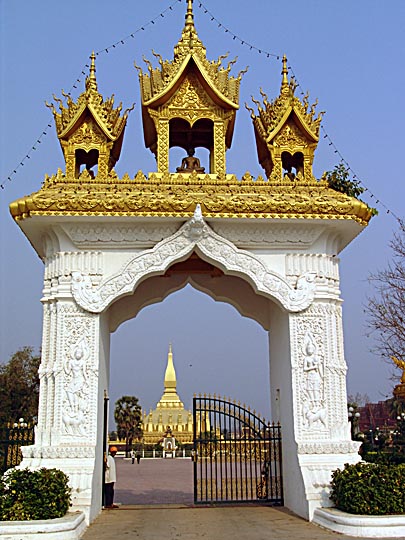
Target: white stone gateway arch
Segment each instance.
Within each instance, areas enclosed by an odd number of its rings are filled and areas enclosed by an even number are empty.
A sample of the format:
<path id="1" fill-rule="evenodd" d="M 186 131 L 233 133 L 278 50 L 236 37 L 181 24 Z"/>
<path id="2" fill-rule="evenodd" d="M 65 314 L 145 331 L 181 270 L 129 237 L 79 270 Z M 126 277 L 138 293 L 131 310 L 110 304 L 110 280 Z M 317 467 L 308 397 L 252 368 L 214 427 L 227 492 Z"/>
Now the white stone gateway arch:
<path id="1" fill-rule="evenodd" d="M 118 224 L 88 226 L 82 219 L 61 221 L 46 242 L 46 268 L 45 272 L 43 350 L 40 372 L 41 383 L 39 417 L 34 445 L 23 450 L 23 466 L 60 468 L 68 473 L 73 489 L 73 503 L 75 508 L 84 510 L 90 522 L 101 509 L 101 480 L 103 445 L 103 396 L 109 385 L 109 334 L 123 321 L 136 314 L 127 309 L 139 310 L 150 301 L 165 297 L 168 290 L 179 288 L 191 279 L 195 286 L 235 305 L 249 316 L 253 316 L 269 333 L 272 418 L 282 424 L 285 505 L 299 514 L 311 519 L 314 508 L 328 503 L 327 492 L 331 471 L 344 463 L 358 460 L 358 443 L 351 442 L 346 406 L 345 365 L 343 353 L 341 311 L 337 285 L 338 279 L 336 259 L 330 255 L 294 253 L 281 255 L 268 253 L 258 254 L 251 249 L 238 248 L 233 242 L 217 232 L 203 219 L 199 205 L 193 217 L 182 224 L 166 226 L 167 236 L 147 249 L 137 249 L 135 254 L 128 254 L 127 247 L 129 242 L 150 243 L 157 232 L 157 226 L 143 222 L 126 228 L 126 235 L 113 249 L 106 231 L 116 235 L 124 229 Z M 288 233 L 292 250 L 306 235 L 313 248 L 320 239 L 315 226 L 297 235 L 296 225 L 273 224 L 267 234 L 260 225 L 250 223 L 234 228 L 213 221 L 212 225 L 238 243 L 249 244 L 248 238 L 257 240 L 258 231 L 263 232 L 263 246 L 271 235 L 275 245 Z M 161 278 L 173 264 L 187 259 L 193 252 L 221 270 L 224 274 L 213 284 L 197 275 L 179 278 Z M 160 227 L 158 235 L 163 234 L 165 227 Z"/>
<path id="2" fill-rule="evenodd" d="M 229 302 L 243 314 L 257 320 L 269 334 L 271 408 L 274 420 L 282 424 L 284 492 L 285 506 L 310 520 L 316 507 L 329 506 L 328 491 L 332 470 L 358 460 L 358 443 L 352 441 L 348 421 L 338 255 L 367 225 L 373 212 L 365 203 L 331 187 L 326 178 L 316 179 L 311 169 L 319 136 L 321 118 L 305 97 L 302 102 L 294 95 L 296 83 L 288 78 L 287 58 L 283 58 L 280 93 L 273 101 L 261 90 L 263 105 L 254 100 L 259 113 L 248 107 L 255 132 L 258 159 L 266 178 L 245 173 L 241 179 L 227 171 L 226 152 L 231 145 L 239 101 L 239 89 L 244 71 L 234 76 L 222 65 L 223 55 L 211 62 L 195 28 L 192 1 L 188 0 L 184 27 L 170 62 L 155 54 L 159 65 L 139 72 L 144 141 L 156 158 L 156 171 L 146 176 L 140 171 L 131 179 L 127 173 L 120 179 L 113 168 L 120 155 L 128 113 L 98 92 L 94 53 L 84 91 L 76 101 L 56 99 L 52 109 L 66 167 L 45 180 L 39 191 L 10 204 L 11 213 L 44 263 L 43 326 L 39 413 L 34 446 L 24 448 L 22 466 L 60 468 L 70 476 L 74 508 L 85 511 L 88 523 L 100 512 L 103 465 L 103 416 L 104 394 L 109 388 L 110 356 L 110 333 L 150 302 L 156 302 L 189 282 L 212 297 Z M 196 256 L 219 271 L 215 276 L 194 271 L 186 264 Z M 178 146 L 189 153 L 178 168 L 169 163 L 170 148 Z M 193 151 L 202 147 L 209 151 L 209 171 L 204 171 Z M 170 271 L 182 264 L 182 272 Z"/>

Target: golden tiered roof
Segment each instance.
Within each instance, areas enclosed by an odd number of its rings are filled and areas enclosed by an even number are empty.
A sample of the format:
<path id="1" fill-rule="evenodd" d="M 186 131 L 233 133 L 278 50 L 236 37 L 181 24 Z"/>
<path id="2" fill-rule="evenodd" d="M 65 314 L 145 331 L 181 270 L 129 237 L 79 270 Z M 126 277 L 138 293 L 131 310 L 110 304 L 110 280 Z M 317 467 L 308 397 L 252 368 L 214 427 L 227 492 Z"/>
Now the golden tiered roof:
<path id="1" fill-rule="evenodd" d="M 98 91 L 96 76 L 95 57 L 96 58 L 94 51 L 91 56 L 90 72 L 85 83 L 85 90 L 79 97 L 76 104 L 68 94 L 62 93 L 67 100 L 67 107 L 63 106 L 63 101 L 54 96 L 55 101 L 59 103 L 59 114 L 56 110 L 54 104 L 47 104 L 52 110 L 54 116 L 58 138 L 62 140 L 69 138 L 69 134 L 76 130 L 77 126 L 85 111 L 88 109 L 101 131 L 112 141 L 116 141 L 118 139 L 125 127 L 128 115 L 129 109 L 125 111 L 124 115 L 120 116 L 122 109 L 122 102 L 114 110 L 114 95 L 104 101 L 103 97 Z"/>
<path id="2" fill-rule="evenodd" d="M 169 149 L 175 146 L 182 147 L 186 152 L 190 148 L 203 147 L 210 151 L 210 173 L 225 174 L 225 152 L 231 145 L 235 121 L 236 111 L 239 107 L 239 87 L 244 70 L 235 77 L 229 74 L 236 59 L 228 63 L 226 68 L 221 63 L 228 55 L 223 55 L 211 62 L 206 57 L 206 50 L 195 30 L 192 0 L 188 0 L 184 27 L 179 41 L 174 48 L 174 56 L 172 61 L 162 59 L 161 55 L 152 51 L 159 62 L 159 66 L 155 67 L 144 57 L 148 71 L 144 73 L 140 67 L 135 64 L 138 69 L 142 102 L 142 114 L 145 144 L 156 156 L 158 173 L 169 172 Z"/>
<path id="3" fill-rule="evenodd" d="M 252 98 L 258 109 L 258 115 L 252 109 L 246 105 L 247 109 L 251 112 L 256 139 L 259 161 L 265 170 L 268 177 L 278 179 L 283 173 L 283 169 L 287 171 L 291 180 L 292 178 L 291 168 L 297 168 L 297 175 L 308 180 L 312 177 L 312 163 L 315 149 L 319 140 L 319 133 L 323 112 L 315 116 L 316 101 L 309 109 L 308 95 L 305 96 L 302 102 L 295 95 L 296 83 L 294 79 L 288 80 L 287 58 L 283 56 L 282 82 L 279 96 L 273 101 L 269 101 L 267 96 L 261 89 L 264 107 L 261 106 L 260 102 Z"/>
<path id="4" fill-rule="evenodd" d="M 98 90 L 96 76 L 95 57 L 94 51 L 91 56 L 90 71 L 85 83 L 85 90 L 74 103 L 69 94 L 61 93 L 67 99 L 67 106 L 63 106 L 63 101 L 54 95 L 54 99 L 59 105 L 59 113 L 53 104 L 45 103 L 52 111 L 54 116 L 57 134 L 65 157 L 67 176 L 78 176 L 81 165 L 86 165 L 88 170 L 97 165 L 101 172 L 107 174 L 112 168 L 118 159 L 120 154 L 127 117 L 131 109 L 127 109 L 121 117 L 122 103 L 114 109 L 114 95 L 105 100 Z"/>
<path id="5" fill-rule="evenodd" d="M 145 74 L 139 66 L 135 66 L 139 72 L 139 76 L 142 100 L 143 105 L 147 107 L 153 105 L 159 104 L 167 99 L 167 94 L 173 94 L 175 88 L 179 86 L 179 81 L 185 74 L 187 67 L 192 60 L 195 64 L 201 77 L 201 82 L 210 88 L 212 98 L 232 108 L 239 109 L 239 89 L 242 73 L 241 71 L 236 78 L 230 75 L 230 69 L 236 60 L 229 62 L 226 69 L 221 63 L 228 55 L 220 56 L 216 61 L 209 61 L 206 57 L 206 49 L 198 36 L 194 23 L 192 4 L 189 0 L 185 19 L 185 23 L 180 40 L 174 48 L 174 56 L 172 61 L 163 60 L 161 56 L 153 51 L 153 55 L 159 60 L 159 67 L 154 68 L 150 62 L 144 58 L 149 71 Z"/>
<path id="6" fill-rule="evenodd" d="M 373 212 L 367 205 L 357 199 L 329 188 L 326 180 L 317 180 L 312 174 L 312 163 L 319 136 L 321 115 L 315 116 L 315 104 L 309 107 L 307 96 L 302 102 L 294 95 L 295 81 L 288 80 L 287 61 L 283 58 L 282 81 L 279 96 L 271 103 L 263 91 L 263 107 L 258 101 L 258 115 L 251 109 L 259 160 L 267 174 L 254 179 L 248 172 L 240 179 L 227 172 L 225 159 L 226 149 L 229 145 L 238 103 L 241 74 L 233 78 L 229 73 L 233 61 L 225 69 L 221 64 L 223 57 L 214 62 L 207 61 L 205 48 L 196 33 L 192 9 L 192 1 L 188 0 L 184 27 L 179 41 L 174 48 L 174 61 L 164 61 L 158 54 L 159 68 L 154 68 L 148 62 L 148 73 L 139 72 L 141 87 L 145 141 L 157 157 L 157 170 L 146 176 L 140 171 L 131 179 L 127 173 L 120 179 L 112 167 L 118 157 L 128 110 L 120 117 L 121 106 L 113 110 L 113 97 L 105 101 L 98 92 L 93 55 L 85 91 L 75 104 L 69 97 L 67 107 L 60 105 L 60 114 L 53 108 L 58 134 L 65 155 L 66 170 L 46 178 L 40 191 L 11 203 L 10 210 L 16 221 L 32 216 L 84 216 L 191 217 L 199 203 L 204 217 L 231 218 L 253 218 L 346 219 L 366 226 Z M 210 173 L 184 172 L 169 172 L 169 149 L 172 144 L 186 148 L 187 140 L 180 139 L 186 133 L 192 144 L 211 148 Z M 83 171 L 78 168 L 77 159 L 87 166 Z M 91 168 L 96 162 L 99 166 L 93 176 Z"/>

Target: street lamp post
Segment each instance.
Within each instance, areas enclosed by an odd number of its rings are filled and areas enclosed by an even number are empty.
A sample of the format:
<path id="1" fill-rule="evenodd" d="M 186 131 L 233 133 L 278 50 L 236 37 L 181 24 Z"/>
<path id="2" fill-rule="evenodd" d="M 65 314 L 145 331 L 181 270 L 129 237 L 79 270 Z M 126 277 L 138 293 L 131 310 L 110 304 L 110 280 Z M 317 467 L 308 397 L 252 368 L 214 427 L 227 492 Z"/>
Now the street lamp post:
<path id="1" fill-rule="evenodd" d="M 348 418 L 350 422 L 351 426 L 351 437 L 353 441 L 356 435 L 358 431 L 358 424 L 360 416 L 360 412 L 354 410 L 356 409 L 352 406 L 351 405 L 348 409 Z"/>
<path id="2" fill-rule="evenodd" d="M 19 429 L 27 428 L 28 426 L 28 425 L 24 420 L 24 418 L 20 417 L 17 423 L 16 421 L 13 425 L 14 428 L 21 428 Z"/>

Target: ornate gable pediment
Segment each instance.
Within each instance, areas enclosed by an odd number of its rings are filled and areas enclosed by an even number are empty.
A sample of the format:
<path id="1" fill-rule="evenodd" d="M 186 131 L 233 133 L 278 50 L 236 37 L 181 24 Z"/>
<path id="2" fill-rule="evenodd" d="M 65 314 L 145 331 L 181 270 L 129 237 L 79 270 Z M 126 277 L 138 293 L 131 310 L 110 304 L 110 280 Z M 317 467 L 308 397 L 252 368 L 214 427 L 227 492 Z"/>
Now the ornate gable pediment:
<path id="1" fill-rule="evenodd" d="M 82 148 L 88 151 L 96 145 L 100 145 L 105 143 L 105 135 L 96 122 L 94 118 L 88 116 L 84 116 L 84 118 L 79 125 L 75 130 L 72 135 L 69 139 L 69 142 Z"/>
<path id="2" fill-rule="evenodd" d="M 289 122 L 283 126 L 274 138 L 273 141 L 274 146 L 285 147 L 292 150 L 292 151 L 306 148 L 308 145 L 308 139 L 305 133 L 292 119 Z"/>
<path id="3" fill-rule="evenodd" d="M 184 79 L 175 95 L 171 98 L 166 107 L 171 117 L 177 117 L 187 119 L 191 126 L 200 118 L 219 119 L 221 110 L 215 104 L 208 94 L 199 80 L 196 74 L 190 72 Z"/>

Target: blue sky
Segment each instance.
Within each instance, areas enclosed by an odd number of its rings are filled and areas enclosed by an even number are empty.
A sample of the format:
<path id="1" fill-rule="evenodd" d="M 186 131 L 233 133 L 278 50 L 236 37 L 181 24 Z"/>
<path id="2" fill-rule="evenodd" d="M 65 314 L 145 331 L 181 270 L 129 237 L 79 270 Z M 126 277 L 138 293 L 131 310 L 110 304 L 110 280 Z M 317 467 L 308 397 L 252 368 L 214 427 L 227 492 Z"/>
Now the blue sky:
<path id="1" fill-rule="evenodd" d="M 388 243 L 397 227 L 393 214 L 404 216 L 405 182 L 401 163 L 405 153 L 404 124 L 404 43 L 405 3 L 401 0 L 382 2 L 378 0 L 292 0 L 285 2 L 258 0 L 206 0 L 194 2 L 195 24 L 211 60 L 230 50 L 229 58 L 238 57 L 235 73 L 249 64 L 249 72 L 244 76 L 233 144 L 227 156 L 228 171 L 240 176 L 248 170 L 254 177 L 263 172 L 258 164 L 250 116 L 243 106 L 262 87 L 272 99 L 279 92 L 281 64 L 273 55 L 286 54 L 300 85 L 296 92 L 309 90 L 311 100 L 319 99 L 318 110 L 326 110 L 323 125 L 327 137 L 321 139 L 313 168 L 318 177 L 339 162 L 339 152 L 368 189 L 363 198 L 380 213 L 341 255 L 341 286 L 344 305 L 345 353 L 348 366 L 348 391 L 366 393 L 374 400 L 382 399 L 392 391 L 391 368 L 370 353 L 372 339 L 366 335 L 364 307 L 371 291 L 367 281 L 369 274 L 385 267 L 390 256 Z M 51 113 L 43 104 L 64 89 L 77 97 L 84 87 L 82 71 L 92 50 L 96 50 L 98 88 L 106 98 L 112 94 L 127 107 L 137 103 L 129 118 L 121 158 L 116 167 L 118 174 L 155 171 L 154 156 L 143 146 L 138 79 L 133 63 L 141 64 L 143 55 L 153 60 L 151 48 L 170 59 L 183 26 L 186 2 L 153 0 L 147 2 L 90 0 L 59 3 L 42 0 L 38 2 L 0 0 L 1 90 L 0 142 L 1 146 L 0 239 L 0 360 L 5 361 L 22 345 L 40 346 L 42 310 L 40 305 L 43 265 L 8 212 L 9 202 L 38 190 L 46 173 L 51 174 L 64 164 Z M 267 337 L 260 326 L 240 316 L 231 306 L 219 304 L 188 287 L 157 305 L 146 308 L 135 319 L 121 326 L 112 337 L 112 379 L 110 391 L 112 402 L 124 394 L 136 394 L 145 408 L 154 407 L 161 394 L 168 344 L 172 342 L 180 396 L 189 408 L 193 391 L 217 392 L 247 403 L 267 416 L 269 407 Z"/>

